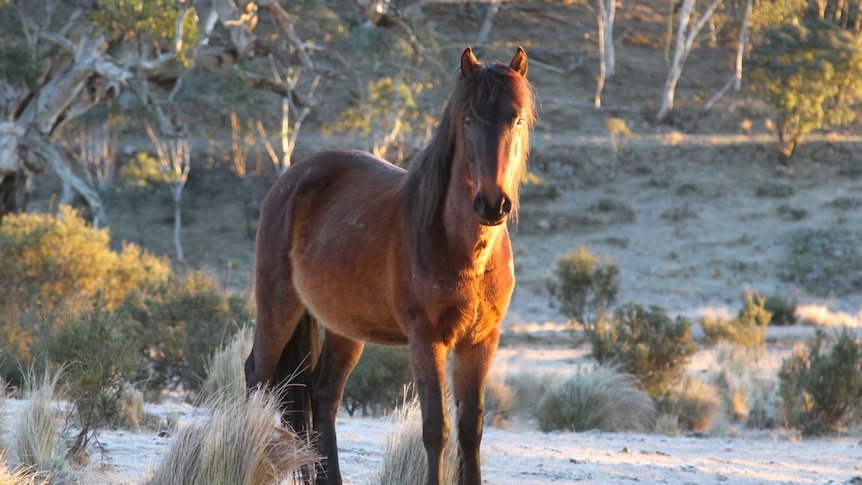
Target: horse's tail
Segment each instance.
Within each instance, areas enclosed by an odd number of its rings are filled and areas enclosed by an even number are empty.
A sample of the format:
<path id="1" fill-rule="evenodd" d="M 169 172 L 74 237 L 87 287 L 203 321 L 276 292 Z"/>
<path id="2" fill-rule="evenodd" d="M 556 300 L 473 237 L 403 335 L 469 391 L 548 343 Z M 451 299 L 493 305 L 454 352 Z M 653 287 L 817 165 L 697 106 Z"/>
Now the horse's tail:
<path id="1" fill-rule="evenodd" d="M 276 369 L 275 379 L 281 398 L 284 421 L 301 437 L 305 439 L 310 439 L 312 430 L 312 411 L 311 396 L 313 391 L 312 386 L 312 374 L 320 353 L 320 336 L 316 319 L 306 310 L 301 317 L 292 335 L 283 350 Z"/>

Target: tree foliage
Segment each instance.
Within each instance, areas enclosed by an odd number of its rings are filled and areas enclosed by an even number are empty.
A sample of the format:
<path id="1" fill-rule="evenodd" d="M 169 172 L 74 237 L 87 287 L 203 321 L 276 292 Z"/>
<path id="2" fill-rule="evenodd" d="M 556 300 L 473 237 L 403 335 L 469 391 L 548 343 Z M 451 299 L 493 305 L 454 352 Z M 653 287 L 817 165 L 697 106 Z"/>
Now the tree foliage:
<path id="1" fill-rule="evenodd" d="M 763 95 L 774 109 L 779 140 L 779 162 L 786 163 L 806 134 L 827 126 L 839 126 L 855 120 L 855 105 L 862 97 L 862 50 L 852 34 L 827 21 L 808 20 L 801 23 L 789 23 L 765 30 L 757 47 L 752 53 L 749 74 L 757 91 Z"/>
<path id="2" fill-rule="evenodd" d="M 169 274 L 170 268 L 166 261 L 150 254 L 133 244 L 124 244 L 121 253 L 111 250 L 108 229 L 94 229 L 78 213 L 68 206 L 61 206 L 57 215 L 45 214 L 9 214 L 0 221 L 0 300 L 0 348 L 4 348 L 15 357 L 2 368 L 3 375 L 14 370 L 16 358 L 21 365 L 28 365 L 37 338 L 49 335 L 57 328 L 57 317 L 67 312 L 78 312 L 99 294 L 107 310 L 112 311 L 129 295 L 155 286 Z"/>

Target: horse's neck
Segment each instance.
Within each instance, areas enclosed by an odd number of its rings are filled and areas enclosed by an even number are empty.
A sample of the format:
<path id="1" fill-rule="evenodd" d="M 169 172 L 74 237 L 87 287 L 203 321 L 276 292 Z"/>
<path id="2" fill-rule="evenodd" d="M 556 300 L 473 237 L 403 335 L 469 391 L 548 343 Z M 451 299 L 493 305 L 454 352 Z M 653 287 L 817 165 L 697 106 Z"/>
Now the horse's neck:
<path id="1" fill-rule="evenodd" d="M 442 230 L 446 239 L 446 249 L 459 259 L 464 261 L 466 266 L 463 270 L 472 271 L 482 273 L 486 268 L 491 256 L 503 241 L 507 233 L 506 225 L 492 226 L 487 226 L 480 224 L 472 208 L 473 191 L 468 181 L 469 174 L 465 173 L 464 164 L 456 162 L 454 162 L 445 198 L 442 202 L 441 213 Z"/>

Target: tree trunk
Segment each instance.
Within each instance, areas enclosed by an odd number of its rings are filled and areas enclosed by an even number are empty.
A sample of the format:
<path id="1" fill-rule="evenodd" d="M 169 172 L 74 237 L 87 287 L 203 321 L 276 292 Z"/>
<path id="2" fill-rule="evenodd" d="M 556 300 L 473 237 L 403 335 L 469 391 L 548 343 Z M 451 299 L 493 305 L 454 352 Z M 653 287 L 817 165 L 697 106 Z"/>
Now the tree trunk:
<path id="1" fill-rule="evenodd" d="M 608 77 L 612 77 L 615 73 L 615 54 L 613 42 L 613 24 L 615 16 L 615 0 L 597 0 L 597 19 L 599 54 L 599 74 L 596 91 L 594 98 L 594 105 L 597 109 L 601 107 L 601 96 L 605 82 Z"/>
<path id="2" fill-rule="evenodd" d="M 743 60 L 747 46 L 747 34 L 750 16 L 752 9 L 753 0 L 747 0 L 741 23 L 735 62 L 735 78 L 733 88 L 737 92 L 741 91 L 741 87 L 743 67 Z"/>
<path id="3" fill-rule="evenodd" d="M 181 203 L 183 186 L 178 184 L 172 188 L 172 193 L 174 204 L 174 225 L 173 240 L 177 255 L 177 260 L 180 264 L 184 262 L 184 253 L 181 238 L 182 219 L 181 212 Z"/>
<path id="4" fill-rule="evenodd" d="M 698 21 L 694 26 L 690 26 L 691 18 L 696 0 L 683 0 L 680 10 L 674 53 L 669 72 L 663 90 L 661 105 L 656 117 L 660 121 L 666 121 L 673 109 L 675 89 L 682 73 L 683 65 L 691 50 L 695 39 L 705 25 L 709 21 L 721 0 L 712 0 Z"/>

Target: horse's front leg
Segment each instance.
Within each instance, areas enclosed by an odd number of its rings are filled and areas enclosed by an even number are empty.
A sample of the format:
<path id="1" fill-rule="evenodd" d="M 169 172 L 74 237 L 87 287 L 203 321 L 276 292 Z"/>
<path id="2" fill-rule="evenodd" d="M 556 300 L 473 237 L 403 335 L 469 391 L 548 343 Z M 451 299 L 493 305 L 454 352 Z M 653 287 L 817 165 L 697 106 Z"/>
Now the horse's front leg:
<path id="1" fill-rule="evenodd" d="M 443 473 L 443 449 L 450 431 L 449 419 L 446 407 L 445 384 L 445 362 L 447 350 L 443 344 L 433 342 L 429 343 L 429 339 L 421 338 L 411 338 L 410 349 L 411 362 L 413 369 L 422 412 L 423 443 L 426 451 L 428 468 L 426 485 L 441 485 Z"/>
<path id="2" fill-rule="evenodd" d="M 455 347 L 455 365 L 453 371 L 453 387 L 458 413 L 458 435 L 461 454 L 460 485 L 481 485 L 481 468 L 480 445 L 483 433 L 484 417 L 484 396 L 485 380 L 499 340 L 499 330 L 495 330 L 492 335 L 478 343 L 461 343 Z"/>

